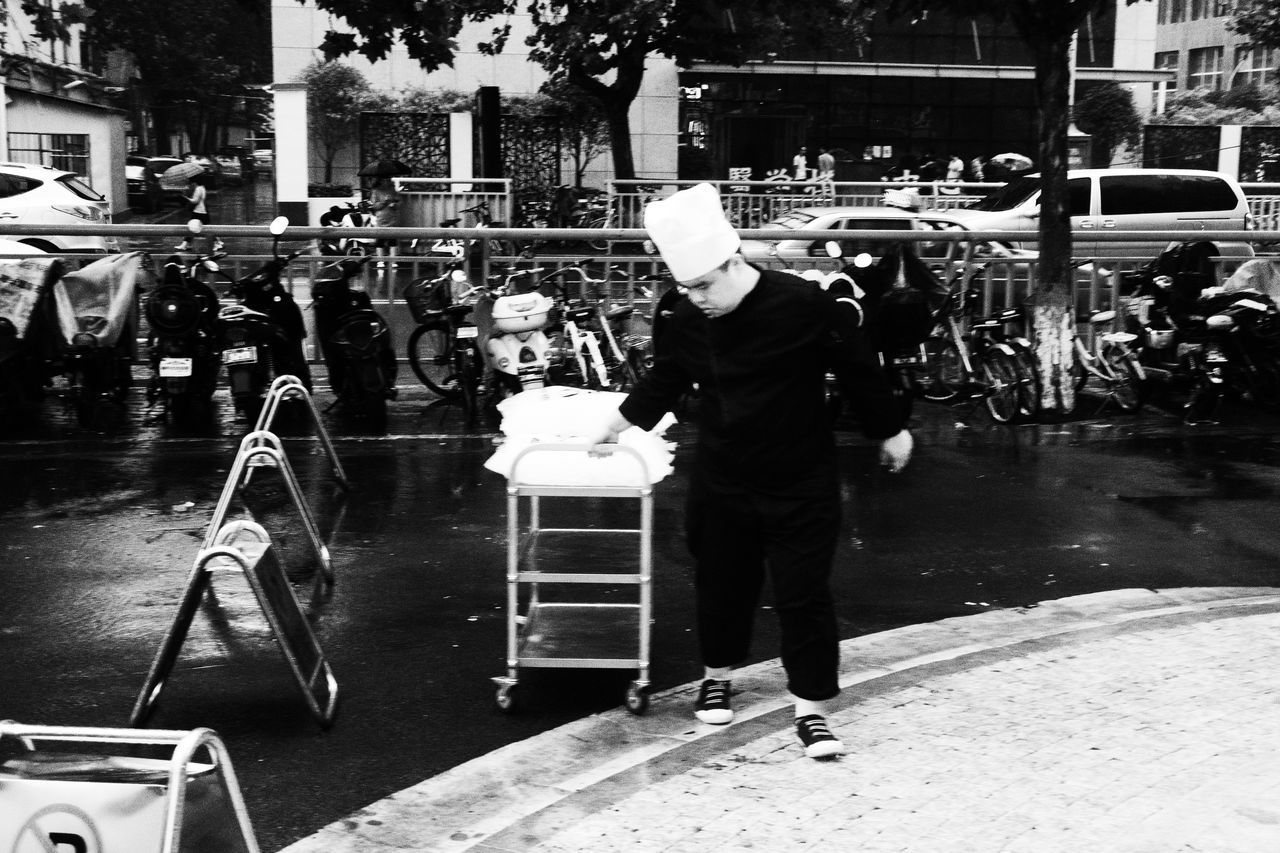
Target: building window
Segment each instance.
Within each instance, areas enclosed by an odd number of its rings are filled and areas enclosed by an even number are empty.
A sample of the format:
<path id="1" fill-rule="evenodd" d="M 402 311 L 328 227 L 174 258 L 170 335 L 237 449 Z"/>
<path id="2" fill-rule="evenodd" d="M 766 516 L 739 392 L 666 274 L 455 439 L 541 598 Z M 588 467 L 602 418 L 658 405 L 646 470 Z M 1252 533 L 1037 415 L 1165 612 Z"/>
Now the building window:
<path id="1" fill-rule="evenodd" d="M 1235 49 L 1235 61 L 1231 79 L 1227 81 L 1227 88 L 1237 88 L 1249 86 L 1260 87 L 1275 80 L 1275 71 L 1277 51 L 1272 48 L 1242 46 Z"/>
<path id="2" fill-rule="evenodd" d="M 1213 5 L 1213 15 L 1216 17 L 1224 17 L 1231 14 L 1233 5 L 1231 0 L 1214 0 Z"/>
<path id="3" fill-rule="evenodd" d="M 1189 50 L 1187 84 L 1188 89 L 1203 88 L 1215 90 L 1222 88 L 1222 68 L 1223 50 L 1221 46 Z"/>
<path id="4" fill-rule="evenodd" d="M 1185 21 L 1185 0 L 1169 0 L 1169 8 L 1168 23 L 1179 23 Z"/>
<path id="5" fill-rule="evenodd" d="M 40 165 L 75 173 L 84 180 L 88 180 L 90 160 L 90 137 L 86 134 L 51 134 L 10 132 L 8 138 L 11 159 L 16 162 Z"/>
<path id="6" fill-rule="evenodd" d="M 1209 0 L 1191 0 L 1188 20 L 1197 20 L 1208 17 L 1209 13 Z"/>
<path id="7" fill-rule="evenodd" d="M 1154 57 L 1154 68 L 1158 70 L 1165 70 L 1174 71 L 1175 75 L 1168 80 L 1153 84 L 1153 91 L 1158 93 L 1162 88 L 1167 95 L 1177 91 L 1177 79 L 1176 72 L 1178 68 L 1179 55 L 1178 51 L 1167 51 L 1165 52 L 1157 52 Z"/>

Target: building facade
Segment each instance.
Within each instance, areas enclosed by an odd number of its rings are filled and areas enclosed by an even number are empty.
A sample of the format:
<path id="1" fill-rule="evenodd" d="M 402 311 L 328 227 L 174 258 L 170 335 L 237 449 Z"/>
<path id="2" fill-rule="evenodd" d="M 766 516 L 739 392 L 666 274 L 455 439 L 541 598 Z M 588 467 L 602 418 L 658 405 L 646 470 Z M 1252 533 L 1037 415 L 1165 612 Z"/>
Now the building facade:
<path id="1" fill-rule="evenodd" d="M 0 101 L 0 160 L 43 165 L 74 172 L 111 202 L 113 211 L 128 209 L 124 171 L 126 115 L 116 102 L 124 87 L 114 86 L 97 70 L 98 60 L 80 40 L 83 24 L 69 24 L 67 39 L 37 37 L 32 21 L 14 4 L 9 4 L 0 37 L 0 79 L 4 96 Z"/>
<path id="2" fill-rule="evenodd" d="M 684 69 L 661 57 L 651 57 L 631 117 L 637 176 L 650 179 L 751 177 L 758 180 L 790 166 L 798 147 L 805 146 L 814 162 L 822 146 L 838 151 L 838 180 L 875 180 L 892 168 L 955 154 L 966 160 L 1008 152 L 1036 155 L 1034 72 L 1027 50 L 1009 28 L 973 19 L 936 14 L 917 22 L 878 20 L 868 41 L 820 56 L 800 52 L 734 67 L 702 62 Z M 427 75 L 397 46 L 387 60 L 371 64 L 356 55 L 344 60 L 363 72 L 375 88 L 392 93 L 412 87 L 472 91 L 496 85 L 504 95 L 533 95 L 545 78 L 539 66 L 529 61 L 523 43 L 528 20 L 517 14 L 504 54 L 485 56 L 475 46 L 490 35 L 491 24 L 464 29 L 453 66 Z M 1115 1 L 1089 20 L 1077 36 L 1076 91 L 1102 80 L 1129 86 L 1141 113 L 1150 107 L 1153 84 L 1171 75 L 1154 69 L 1156 4 Z M 274 80 L 291 85 L 306 66 L 320 56 L 318 49 L 326 31 L 342 25 L 307 2 L 272 0 Z M 606 157 L 593 162 L 585 183 L 602 186 L 612 175 Z"/>

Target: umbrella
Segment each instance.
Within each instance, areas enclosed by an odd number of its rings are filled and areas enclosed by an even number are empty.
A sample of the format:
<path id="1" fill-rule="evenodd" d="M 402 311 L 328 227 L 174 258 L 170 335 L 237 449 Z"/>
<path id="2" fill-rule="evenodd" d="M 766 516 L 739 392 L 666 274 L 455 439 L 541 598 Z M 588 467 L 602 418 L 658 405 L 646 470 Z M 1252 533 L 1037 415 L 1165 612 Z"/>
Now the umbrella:
<path id="1" fill-rule="evenodd" d="M 207 172 L 205 167 L 199 163 L 187 161 L 175 165 L 165 170 L 161 176 L 162 183 L 168 184 L 185 183 L 193 177 Z"/>
<path id="2" fill-rule="evenodd" d="M 1008 169 L 1012 171 L 1023 171 L 1032 168 L 1033 164 L 1032 159 L 1017 153 L 1009 152 L 996 155 L 991 158 L 989 162 Z"/>
<path id="3" fill-rule="evenodd" d="M 410 167 L 397 160 L 391 159 L 381 159 L 370 163 L 359 170 L 358 175 L 362 177 L 378 177 L 402 175 L 408 175 L 411 171 Z"/>

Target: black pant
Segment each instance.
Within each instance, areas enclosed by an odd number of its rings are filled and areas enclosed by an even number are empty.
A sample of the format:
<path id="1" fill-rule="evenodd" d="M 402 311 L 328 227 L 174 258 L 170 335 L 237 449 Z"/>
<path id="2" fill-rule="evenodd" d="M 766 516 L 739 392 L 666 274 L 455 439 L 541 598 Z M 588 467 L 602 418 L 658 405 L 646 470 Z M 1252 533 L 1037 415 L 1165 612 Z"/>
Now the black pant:
<path id="1" fill-rule="evenodd" d="M 754 616 L 767 570 L 781 630 L 781 657 L 791 692 L 799 698 L 820 701 L 838 695 L 838 632 L 829 582 L 841 517 L 839 493 L 834 481 L 829 488 L 808 488 L 789 493 L 725 486 L 695 472 L 691 486 L 686 523 L 689 548 L 695 559 L 698 627 L 704 665 L 711 667 L 734 666 L 748 657 Z"/>

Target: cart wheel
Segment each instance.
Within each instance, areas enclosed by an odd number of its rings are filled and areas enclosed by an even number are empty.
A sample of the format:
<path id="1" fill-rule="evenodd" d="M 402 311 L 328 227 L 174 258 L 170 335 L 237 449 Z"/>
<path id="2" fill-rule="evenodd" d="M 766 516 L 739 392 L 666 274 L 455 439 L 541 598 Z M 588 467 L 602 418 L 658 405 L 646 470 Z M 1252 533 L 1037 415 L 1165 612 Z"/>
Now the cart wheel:
<path id="1" fill-rule="evenodd" d="M 632 682 L 627 691 L 625 705 L 628 711 L 636 715 L 642 715 L 648 710 L 649 704 L 649 697 L 647 691 L 636 684 Z"/>
<path id="2" fill-rule="evenodd" d="M 518 710 L 517 693 L 516 686 L 514 684 L 500 686 L 497 690 L 495 696 L 495 701 L 499 710 L 507 714 L 513 714 Z"/>

